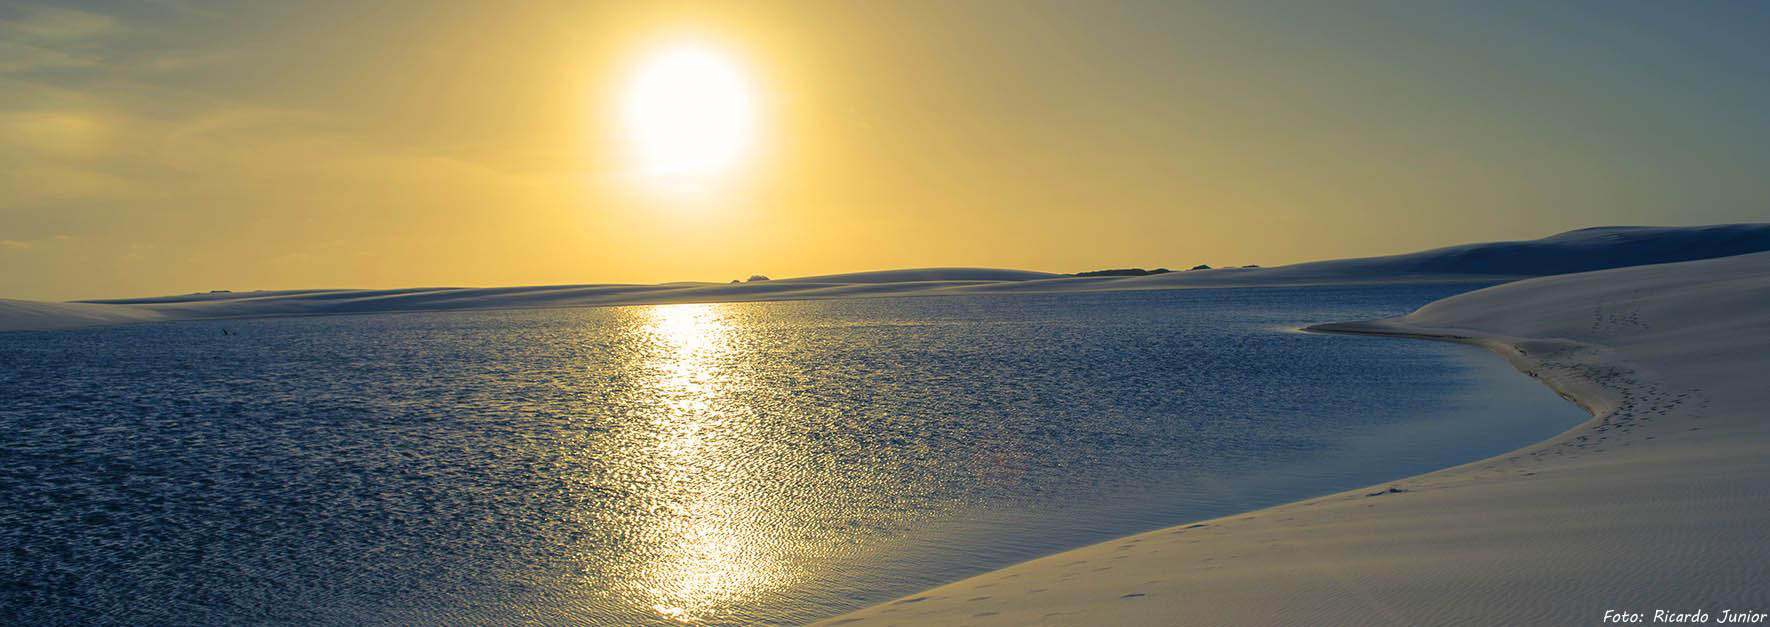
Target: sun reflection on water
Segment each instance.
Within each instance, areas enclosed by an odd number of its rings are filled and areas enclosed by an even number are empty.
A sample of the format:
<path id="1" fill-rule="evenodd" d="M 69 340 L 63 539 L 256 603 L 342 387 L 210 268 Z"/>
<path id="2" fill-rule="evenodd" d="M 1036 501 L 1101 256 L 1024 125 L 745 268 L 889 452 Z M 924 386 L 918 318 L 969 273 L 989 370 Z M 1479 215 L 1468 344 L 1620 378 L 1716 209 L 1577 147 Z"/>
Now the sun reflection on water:
<path id="1" fill-rule="evenodd" d="M 727 307 L 714 304 L 652 306 L 645 321 L 648 348 L 646 368 L 653 376 L 651 389 L 634 391 L 651 402 L 651 479 L 646 497 L 657 511 L 644 535 L 652 545 L 640 574 L 652 607 L 662 619 L 689 623 L 773 585 L 768 540 L 763 526 L 762 501 L 746 494 L 757 479 L 745 466 L 749 409 L 737 395 L 744 355 Z"/>

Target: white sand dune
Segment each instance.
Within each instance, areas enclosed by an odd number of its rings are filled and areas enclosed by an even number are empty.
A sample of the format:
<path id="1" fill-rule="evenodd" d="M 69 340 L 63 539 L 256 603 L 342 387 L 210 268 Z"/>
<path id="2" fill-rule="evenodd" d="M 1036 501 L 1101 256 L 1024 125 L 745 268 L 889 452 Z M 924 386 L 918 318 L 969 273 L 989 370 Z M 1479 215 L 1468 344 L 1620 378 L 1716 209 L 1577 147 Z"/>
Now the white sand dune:
<path id="1" fill-rule="evenodd" d="M 58 329 L 142 321 L 391 312 L 841 298 L 889 295 L 1009 292 L 1055 292 L 1420 281 L 1488 281 L 1724 256 L 1770 250 L 1770 223 L 1695 227 L 1606 227 L 1574 231 L 1534 241 L 1462 245 L 1402 255 L 1316 262 L 1271 268 L 1240 268 L 1177 272 L 1139 277 L 1075 277 L 1040 272 L 987 268 L 922 268 L 826 275 L 741 283 L 596 284 L 489 288 L 440 288 L 299 290 L 210 293 L 145 298 L 98 300 L 69 304 L 10 301 L 0 309 L 0 331 Z"/>
<path id="2" fill-rule="evenodd" d="M 1188 287 L 1368 282 L 1516 279 L 1614 268 L 1695 260 L 1770 251 L 1770 224 L 1735 224 L 1692 227 L 1597 227 L 1571 231 L 1536 240 L 1460 245 L 1398 255 L 1311 262 L 1271 268 L 1226 268 L 1126 278 L 1112 287 L 1121 289 L 1168 286 Z"/>
<path id="3" fill-rule="evenodd" d="M 780 282 L 806 282 L 844 284 L 946 281 L 1022 281 L 1044 279 L 1062 278 L 1067 275 L 1032 271 L 988 268 L 941 267 L 850 273 L 781 279 Z"/>
<path id="4" fill-rule="evenodd" d="M 58 303 L 5 299 L 0 299 L 0 331 L 19 331 L 52 330 L 166 320 L 167 316 L 159 312 L 131 306 L 81 303 Z"/>
<path id="5" fill-rule="evenodd" d="M 1027 562 L 831 619 L 829 625 L 1252 625 L 1599 624 L 1606 610 L 1641 612 L 1650 624 L 1655 612 L 1706 612 L 1717 623 L 1723 610 L 1770 610 L 1770 384 L 1770 252 L 1718 259 L 1617 269 L 1515 282 L 1444 299 L 1398 319 L 1322 326 L 1319 330 L 1461 341 L 1485 347 L 1592 411 L 1594 418 L 1553 439 L 1506 455 L 1412 478 L 1239 515 L 1152 531 Z"/>

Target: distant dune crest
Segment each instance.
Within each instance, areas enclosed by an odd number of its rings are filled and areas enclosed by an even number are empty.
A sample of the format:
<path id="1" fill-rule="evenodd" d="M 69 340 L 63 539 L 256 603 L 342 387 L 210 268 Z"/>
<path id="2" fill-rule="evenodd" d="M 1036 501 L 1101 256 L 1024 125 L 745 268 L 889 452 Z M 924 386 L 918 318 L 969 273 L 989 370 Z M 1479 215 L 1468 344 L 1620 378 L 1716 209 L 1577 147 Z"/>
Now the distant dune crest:
<path id="1" fill-rule="evenodd" d="M 1733 224 L 1692 227 L 1611 226 L 1580 229 L 1529 241 L 1469 244 L 1398 255 L 1315 262 L 1276 267 L 1209 268 L 1203 264 L 1185 272 L 1077 276 L 1012 269 L 961 267 L 916 268 L 749 281 L 741 283 L 596 284 L 486 288 L 416 288 L 369 290 L 297 290 L 242 292 L 220 291 L 164 297 L 49 303 L 0 299 L 0 331 L 54 329 L 162 320 L 355 313 L 812 299 L 892 295 L 1169 289 L 1203 287 L 1274 286 L 1387 282 L 1503 280 L 1731 256 L 1770 250 L 1770 224 Z"/>
<path id="2" fill-rule="evenodd" d="M 936 267 L 862 272 L 779 279 L 782 282 L 823 283 L 883 283 L 937 281 L 1019 281 L 1058 278 L 1066 275 L 1042 272 L 1007 269 L 964 267 Z"/>

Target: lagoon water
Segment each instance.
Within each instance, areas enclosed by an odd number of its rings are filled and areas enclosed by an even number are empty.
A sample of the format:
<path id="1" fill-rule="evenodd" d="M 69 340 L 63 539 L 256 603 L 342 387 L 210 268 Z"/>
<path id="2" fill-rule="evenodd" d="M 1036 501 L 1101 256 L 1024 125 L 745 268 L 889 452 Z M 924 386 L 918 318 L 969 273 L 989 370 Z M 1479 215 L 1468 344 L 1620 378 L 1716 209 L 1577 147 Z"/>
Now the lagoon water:
<path id="1" fill-rule="evenodd" d="M 0 334 L 0 617 L 31 624 L 590 624 L 806 622 L 1007 564 L 1125 534 L 1366 485 L 1496 454 L 1557 433 L 1585 418 L 1582 411 L 1478 349 L 1441 343 L 1295 333 L 1301 324 L 1396 315 L 1473 285 L 1228 289 L 1095 294 L 938 296 L 821 301 L 316 317 L 156 324 L 81 331 Z"/>

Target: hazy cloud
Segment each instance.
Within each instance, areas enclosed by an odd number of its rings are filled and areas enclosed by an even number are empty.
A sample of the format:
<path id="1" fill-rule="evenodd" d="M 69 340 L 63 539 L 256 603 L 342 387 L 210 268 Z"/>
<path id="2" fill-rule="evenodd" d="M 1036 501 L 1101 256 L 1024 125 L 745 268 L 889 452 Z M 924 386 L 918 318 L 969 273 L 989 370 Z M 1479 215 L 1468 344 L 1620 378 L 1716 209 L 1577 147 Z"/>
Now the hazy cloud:
<path id="1" fill-rule="evenodd" d="M 118 26 L 117 20 L 109 16 L 80 10 L 43 6 L 27 6 L 18 17 L 0 20 L 0 35 L 24 37 L 44 41 L 59 41 L 94 37 L 114 31 Z"/>
<path id="2" fill-rule="evenodd" d="M 82 11 L 29 5 L 12 18 L 0 19 L 0 73 L 16 73 L 46 70 L 90 67 L 98 65 L 100 58 L 90 52 L 89 41 L 117 30 L 117 22 L 109 16 Z"/>
<path id="3" fill-rule="evenodd" d="M 52 237 L 44 238 L 33 240 L 22 240 L 0 239 L 0 249 L 6 249 L 19 250 L 36 248 L 45 245 L 62 243 L 71 241 L 75 239 L 71 236 L 63 234 L 59 234 Z"/>
<path id="4" fill-rule="evenodd" d="M 198 51 L 182 51 L 161 53 L 145 57 L 137 62 L 137 66 L 152 72 L 175 72 L 199 69 L 222 63 L 233 57 L 232 51 L 216 50 L 200 50 Z"/>
<path id="5" fill-rule="evenodd" d="M 222 174 L 263 179 L 294 178 L 371 181 L 387 184 L 423 184 L 458 188 L 476 186 L 506 186 L 533 183 L 528 177 L 507 173 L 470 161 L 430 153 L 411 147 L 382 144 L 358 137 L 335 125 L 327 115 L 297 110 L 250 107 L 219 109 L 167 131 L 158 146 L 157 162 L 185 172 L 213 175 Z"/>
<path id="6" fill-rule="evenodd" d="M 97 58 L 87 55 L 79 55 L 16 41 L 0 40 L 0 73 L 15 73 L 28 72 L 43 69 L 57 69 L 91 67 L 98 63 Z"/>

